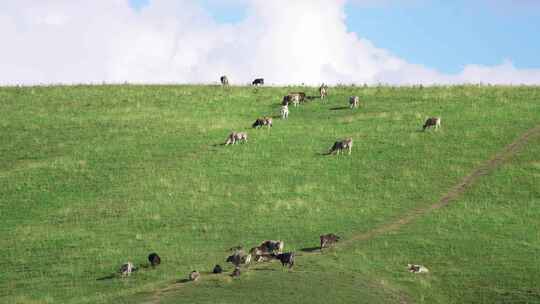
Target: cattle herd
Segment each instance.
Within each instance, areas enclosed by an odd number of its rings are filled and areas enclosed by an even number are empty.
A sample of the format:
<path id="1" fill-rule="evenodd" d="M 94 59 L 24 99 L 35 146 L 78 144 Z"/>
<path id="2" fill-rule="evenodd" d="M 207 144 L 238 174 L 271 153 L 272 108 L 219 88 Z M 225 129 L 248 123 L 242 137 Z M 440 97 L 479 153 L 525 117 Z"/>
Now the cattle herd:
<path id="1" fill-rule="evenodd" d="M 268 261 L 279 260 L 283 266 L 293 267 L 295 263 L 295 252 L 284 252 L 284 241 L 280 240 L 266 240 L 257 246 L 253 247 L 248 251 L 244 251 L 243 246 L 238 246 L 228 249 L 232 252 L 225 261 L 231 263 L 234 267 L 231 277 L 237 277 L 241 275 L 241 266 Z M 305 103 L 308 98 L 304 92 L 292 92 L 283 97 L 280 112 L 281 119 L 287 119 L 289 115 L 289 105 L 292 103 L 295 108 L 301 103 Z M 336 141 L 331 147 L 327 154 L 339 154 L 346 151 L 350 155 L 352 151 L 353 143 L 353 138 L 348 138 Z M 320 250 L 331 247 L 339 241 L 340 237 L 332 233 L 320 235 Z M 246 132 L 238 132 L 234 131 L 229 134 L 224 145 L 233 145 L 240 142 L 247 142 L 248 136 Z M 256 119 L 252 126 L 253 128 L 272 127 L 272 117 L 264 116 Z M 425 122 L 422 128 L 424 131 L 429 128 L 439 129 L 441 125 L 441 117 L 430 117 Z M 120 267 L 119 272 L 122 277 L 128 276 L 138 269 L 134 264 L 128 261 Z M 151 267 L 153 268 L 161 264 L 161 257 L 156 253 L 152 253 L 147 257 Z M 416 273 L 423 273 L 428 272 L 428 269 L 421 265 L 408 264 L 408 271 Z M 358 96 L 350 96 L 349 101 L 349 108 L 354 109 L 359 108 L 360 100 Z M 328 86 L 324 84 L 319 87 L 319 96 L 321 100 L 325 100 L 328 95 Z M 188 274 L 188 281 L 197 281 L 201 276 L 199 272 L 195 270 Z M 212 274 L 222 274 L 223 268 L 217 263 L 212 270 Z M 252 83 L 253 86 L 260 86 L 264 85 L 264 78 L 257 78 Z M 223 86 L 229 86 L 229 81 L 227 76 L 221 76 L 220 81 Z"/>
<path id="2" fill-rule="evenodd" d="M 304 103 L 309 99 L 315 98 L 311 96 L 307 96 L 305 92 L 291 92 L 283 97 L 280 110 L 280 115 L 281 119 L 287 119 L 289 116 L 289 106 L 291 103 L 294 107 L 298 107 L 299 104 Z M 344 150 L 347 150 L 351 155 L 353 142 L 352 138 L 348 138 L 340 141 L 336 141 L 334 145 L 330 149 L 329 154 L 338 154 Z M 237 142 L 247 142 L 247 132 L 240 132 L 232 131 L 226 139 L 224 145 L 234 144 Z M 264 116 L 256 119 L 252 126 L 252 128 L 272 127 L 272 117 Z M 328 85 L 322 84 L 319 88 L 319 96 L 322 101 L 324 101 L 328 94 Z M 359 96 L 350 96 L 350 108 L 358 108 L 359 104 Z M 257 78 L 252 83 L 253 86 L 259 86 L 264 85 L 264 78 Z M 221 76 L 220 80 L 223 87 L 229 85 L 228 76 Z"/>
<path id="3" fill-rule="evenodd" d="M 247 253 L 242 246 L 236 246 L 229 249 L 231 253 L 225 261 L 232 264 L 234 269 L 230 276 L 235 277 L 241 276 L 241 266 L 246 266 L 250 264 L 278 260 L 284 266 L 291 268 L 295 265 L 295 252 L 284 252 L 284 241 L 280 240 L 266 240 L 257 246 L 251 248 Z M 332 233 L 320 236 L 320 250 L 334 246 L 340 239 L 340 237 Z M 128 261 L 120 266 L 119 272 L 122 277 L 126 277 L 139 269 L 133 263 Z M 156 252 L 149 254 L 148 259 L 151 267 L 153 268 L 161 264 L 161 258 Z M 201 275 L 196 269 L 188 274 L 187 281 L 198 281 Z M 212 274 L 221 274 L 223 271 L 222 265 L 216 264 L 212 270 Z"/>
<path id="4" fill-rule="evenodd" d="M 308 99 L 312 99 L 312 96 L 307 96 L 305 92 L 291 92 L 283 97 L 280 110 L 280 115 L 281 119 L 287 119 L 289 116 L 289 105 L 292 104 L 295 108 L 301 103 L 305 103 Z M 326 155 L 339 154 L 346 150 L 350 156 L 351 152 L 352 154 L 353 138 L 347 138 L 335 142 Z M 237 142 L 247 142 L 247 133 L 233 131 L 228 136 L 224 145 L 234 144 Z M 252 125 L 253 128 L 272 127 L 272 117 L 258 117 Z M 440 128 L 441 122 L 441 117 L 430 117 L 425 122 L 423 126 L 424 131 L 428 128 L 432 127 L 436 130 Z M 350 109 L 357 109 L 360 105 L 360 96 L 350 96 L 348 101 Z M 319 98 L 323 101 L 328 97 L 328 85 L 322 84 L 319 88 Z M 260 86 L 264 85 L 264 78 L 257 78 L 252 83 L 253 86 Z M 229 86 L 229 81 L 227 76 L 221 76 L 220 80 L 223 86 Z"/>

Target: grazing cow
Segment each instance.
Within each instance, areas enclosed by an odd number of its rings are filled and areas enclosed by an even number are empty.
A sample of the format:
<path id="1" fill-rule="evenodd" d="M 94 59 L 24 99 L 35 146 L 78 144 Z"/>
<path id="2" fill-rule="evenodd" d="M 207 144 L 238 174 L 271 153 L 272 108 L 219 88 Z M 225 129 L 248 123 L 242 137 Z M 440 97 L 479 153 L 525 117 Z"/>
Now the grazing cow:
<path id="1" fill-rule="evenodd" d="M 322 84 L 319 89 L 320 97 L 321 99 L 325 99 L 327 96 L 328 91 L 328 87 L 324 84 Z"/>
<path id="2" fill-rule="evenodd" d="M 233 277 L 239 277 L 241 273 L 240 267 L 235 267 L 235 269 L 231 275 Z"/>
<path id="3" fill-rule="evenodd" d="M 151 253 L 148 257 L 148 259 L 152 267 L 154 267 L 160 264 L 161 263 L 161 259 L 157 253 Z"/>
<path id="4" fill-rule="evenodd" d="M 348 138 L 340 141 L 336 141 L 329 151 L 328 154 L 338 154 L 342 152 L 344 150 L 348 150 L 348 154 L 350 155 L 352 151 L 353 144 L 353 140 L 352 138 Z"/>
<path id="5" fill-rule="evenodd" d="M 227 77 L 228 76 L 221 76 L 220 80 L 222 85 L 223 86 L 227 86 L 229 85 L 229 81 Z"/>
<path id="6" fill-rule="evenodd" d="M 225 145 L 234 144 L 235 144 L 238 142 L 247 142 L 248 136 L 246 132 L 234 132 L 234 131 L 230 133 L 226 140 Z"/>
<path id="7" fill-rule="evenodd" d="M 300 101 L 299 95 L 288 95 L 289 97 L 290 102 L 292 103 L 294 107 L 297 107 L 299 105 Z"/>
<path id="8" fill-rule="evenodd" d="M 274 254 L 278 254 L 283 252 L 284 242 L 280 240 L 278 241 L 271 240 L 267 240 L 263 242 L 258 246 L 250 249 L 250 254 L 253 258 L 255 262 L 259 262 L 271 259 Z"/>
<path id="9" fill-rule="evenodd" d="M 284 246 L 284 242 L 280 240 L 277 241 L 273 240 L 265 240 L 259 247 L 259 249 L 263 251 L 263 253 L 282 253 Z"/>
<path id="10" fill-rule="evenodd" d="M 320 236 L 320 246 L 321 250 L 324 248 L 328 247 L 335 244 L 336 243 L 340 240 L 340 237 L 332 233 L 329 234 L 321 235 Z"/>
<path id="11" fill-rule="evenodd" d="M 288 265 L 290 269 L 291 268 L 294 266 L 295 254 L 294 252 L 290 252 L 286 253 L 282 253 L 275 255 L 274 255 L 276 259 L 280 260 L 283 266 Z"/>
<path id="12" fill-rule="evenodd" d="M 282 104 L 282 106 L 286 105 L 288 106 L 291 102 L 291 97 L 289 95 L 285 95 L 282 100 L 281 106 Z"/>
<path id="13" fill-rule="evenodd" d="M 349 100 L 349 104 L 351 109 L 354 108 L 358 108 L 360 99 L 359 98 L 358 96 L 350 96 Z"/>
<path id="14" fill-rule="evenodd" d="M 227 257 L 226 262 L 229 262 L 236 266 L 240 265 L 241 263 L 241 255 L 239 253 L 235 253 Z"/>
<path id="15" fill-rule="evenodd" d="M 191 281 L 197 281 L 200 277 L 200 273 L 197 271 L 195 270 L 193 271 L 189 274 L 188 279 Z"/>
<path id="16" fill-rule="evenodd" d="M 248 136 L 246 132 L 237 132 L 235 135 L 235 143 L 238 142 L 247 142 L 248 138 Z"/>
<path id="17" fill-rule="evenodd" d="M 289 110 L 287 105 L 283 105 L 281 108 L 280 112 L 282 120 L 283 119 L 287 119 L 289 114 Z"/>
<path id="18" fill-rule="evenodd" d="M 245 252 L 241 249 L 236 249 L 233 254 L 229 256 L 226 260 L 226 262 L 230 262 L 237 267 L 238 267 L 242 264 L 250 264 L 252 255 L 250 254 L 245 254 Z"/>
<path id="19" fill-rule="evenodd" d="M 263 126 L 268 126 L 266 127 L 271 128 L 272 126 L 272 118 L 270 117 L 262 117 L 264 118 L 259 118 L 253 123 L 252 127 L 255 128 L 259 128 Z"/>
<path id="20" fill-rule="evenodd" d="M 218 264 L 214 266 L 213 273 L 215 274 L 219 274 L 223 272 L 221 271 L 223 271 L 221 266 Z"/>
<path id="21" fill-rule="evenodd" d="M 253 86 L 259 86 L 264 85 L 264 79 L 262 78 L 259 78 L 255 79 L 252 83 Z"/>
<path id="22" fill-rule="evenodd" d="M 290 102 L 292 102 L 295 107 L 300 103 L 303 102 L 301 103 L 305 102 L 306 96 L 307 95 L 303 92 L 292 92 L 287 95 L 289 98 Z"/>
<path id="23" fill-rule="evenodd" d="M 284 246 L 284 242 L 280 240 L 277 241 L 273 240 L 265 240 L 265 241 L 261 243 L 258 247 L 254 247 L 261 251 L 263 253 L 261 254 L 281 253 L 282 253 Z"/>
<path id="24" fill-rule="evenodd" d="M 257 262 L 261 262 L 269 260 L 273 258 L 273 253 L 261 250 L 260 247 L 254 247 L 250 249 L 250 254 L 256 263 Z"/>
<path id="25" fill-rule="evenodd" d="M 254 247 L 252 248 L 251 248 L 249 253 L 253 258 L 255 262 L 260 262 L 264 259 L 265 253 L 258 247 Z"/>
<path id="26" fill-rule="evenodd" d="M 441 124 L 441 118 L 439 117 L 432 117 L 428 118 L 423 126 L 423 131 L 427 130 L 425 129 L 427 128 L 434 127 L 435 129 L 436 130 L 440 128 Z"/>
<path id="27" fill-rule="evenodd" d="M 236 135 L 237 133 L 233 131 L 233 132 L 230 133 L 226 140 L 225 145 L 234 144 L 235 144 L 236 140 Z"/>
<path id="28" fill-rule="evenodd" d="M 429 269 L 422 265 L 408 264 L 408 271 L 414 273 L 428 273 L 429 271 Z"/>
<path id="29" fill-rule="evenodd" d="M 257 118 L 255 122 L 252 125 L 253 128 L 257 128 L 262 127 L 265 123 L 265 122 L 264 118 Z"/>
<path id="30" fill-rule="evenodd" d="M 248 254 L 243 256 L 241 260 L 241 263 L 244 264 L 249 264 L 251 261 L 252 255 L 248 253 Z"/>
<path id="31" fill-rule="evenodd" d="M 272 118 L 270 117 L 264 117 L 265 125 L 269 127 L 272 127 Z"/>
<path id="32" fill-rule="evenodd" d="M 122 265 L 121 266 L 118 272 L 123 276 L 123 277 L 128 276 L 134 271 L 136 270 L 135 266 L 130 262 L 128 260 L 128 262 Z"/>

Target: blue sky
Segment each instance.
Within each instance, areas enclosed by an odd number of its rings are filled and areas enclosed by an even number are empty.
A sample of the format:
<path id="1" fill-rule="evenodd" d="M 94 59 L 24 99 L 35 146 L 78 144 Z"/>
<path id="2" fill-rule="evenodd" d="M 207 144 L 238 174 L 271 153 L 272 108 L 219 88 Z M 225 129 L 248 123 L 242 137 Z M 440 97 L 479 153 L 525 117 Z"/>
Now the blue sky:
<path id="1" fill-rule="evenodd" d="M 467 64 L 498 65 L 510 59 L 517 68 L 540 68 L 540 0 L 473 0 L 444 0 L 414 1 L 388 1 L 384 4 L 378 4 L 374 1 L 348 3 L 345 10 L 348 30 L 357 33 L 359 37 L 368 39 L 376 46 L 387 50 L 411 63 L 421 64 L 445 73 L 459 73 Z M 231 2 L 211 0 L 200 0 L 196 2 L 201 4 L 215 20 L 221 23 L 234 23 L 245 19 L 246 8 L 241 1 Z M 139 11 L 149 4 L 150 0 L 130 0 L 131 5 Z"/>
<path id="2" fill-rule="evenodd" d="M 523 4 L 519 7 L 507 7 L 506 5 L 488 4 L 482 1 L 452 0 L 453 1 L 426 1 L 422 4 L 410 5 L 391 5 L 375 7 L 363 7 L 348 5 L 346 10 L 349 29 L 370 40 L 376 45 L 389 50 L 395 54 L 413 63 L 420 63 L 447 73 L 456 73 L 467 64 L 497 65 L 509 58 L 518 68 L 540 68 L 540 5 Z"/>

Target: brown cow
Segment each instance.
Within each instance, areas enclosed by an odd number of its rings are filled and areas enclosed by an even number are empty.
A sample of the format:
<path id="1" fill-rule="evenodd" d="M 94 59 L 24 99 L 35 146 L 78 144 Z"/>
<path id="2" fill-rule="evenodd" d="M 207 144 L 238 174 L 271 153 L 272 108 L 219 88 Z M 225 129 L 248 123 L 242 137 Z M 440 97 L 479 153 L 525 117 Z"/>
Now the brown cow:
<path id="1" fill-rule="evenodd" d="M 251 248 L 250 253 L 253 258 L 256 262 L 259 262 L 270 259 L 274 254 L 278 254 L 282 253 L 284 246 L 284 242 L 280 240 L 278 241 L 271 240 L 267 240 L 263 242 L 258 246 Z"/>
<path id="2" fill-rule="evenodd" d="M 298 106 L 299 103 L 301 103 L 305 102 L 306 96 L 307 95 L 303 92 L 292 92 L 287 95 L 289 97 L 289 101 L 292 102 L 295 107 Z"/>
<path id="3" fill-rule="evenodd" d="M 195 270 L 193 271 L 189 274 L 188 279 L 191 281 L 195 281 L 199 280 L 200 276 L 200 273 L 197 271 Z"/>
<path id="4" fill-rule="evenodd" d="M 262 118 L 258 118 L 252 125 L 253 128 L 259 128 L 263 126 L 268 126 L 266 127 L 271 128 L 272 126 L 272 118 L 270 117 L 264 117 Z"/>
<path id="5" fill-rule="evenodd" d="M 327 96 L 328 92 L 328 87 L 324 84 L 322 84 L 319 89 L 320 97 L 323 101 Z"/>
<path id="6" fill-rule="evenodd" d="M 336 243 L 340 240 L 340 237 L 332 233 L 329 234 L 321 235 L 320 236 L 320 246 L 321 250 L 324 248 L 328 247 L 335 244 Z"/>
<path id="7" fill-rule="evenodd" d="M 235 269 L 231 275 L 233 277 L 239 277 L 241 273 L 240 267 L 235 267 Z"/>

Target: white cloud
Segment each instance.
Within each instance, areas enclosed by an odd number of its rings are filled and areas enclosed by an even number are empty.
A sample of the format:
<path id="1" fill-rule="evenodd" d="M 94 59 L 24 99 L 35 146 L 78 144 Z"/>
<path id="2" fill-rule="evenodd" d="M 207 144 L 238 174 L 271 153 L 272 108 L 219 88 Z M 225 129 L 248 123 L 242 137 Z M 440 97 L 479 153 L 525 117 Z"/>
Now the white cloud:
<path id="1" fill-rule="evenodd" d="M 540 84 L 540 69 L 518 69 L 513 65 L 511 61 L 508 60 L 500 65 L 495 66 L 467 65 L 459 76 L 459 80 L 462 82 L 474 82 L 472 83 L 488 82 L 494 84 L 504 84 L 508 83 L 532 85 L 536 84 Z"/>
<path id="2" fill-rule="evenodd" d="M 540 70 L 517 70 L 509 61 L 494 67 L 469 65 L 458 75 L 446 75 L 420 65 L 410 64 L 352 33 L 347 32 L 344 10 L 346 0 L 273 0 L 227 0 L 245 2 L 248 6 L 246 19 L 236 24 L 217 24 L 195 0 L 155 0 L 139 12 L 130 8 L 127 0 L 53 0 L 47 1 L 9 0 L 0 3 L 0 33 L 6 42 L 0 49 L 0 84 L 69 83 L 94 82 L 207 83 L 216 81 L 221 74 L 228 74 L 233 83 L 246 83 L 256 77 L 263 77 L 270 83 L 282 84 L 297 83 L 391 83 L 395 84 L 484 82 L 540 84 Z"/>

